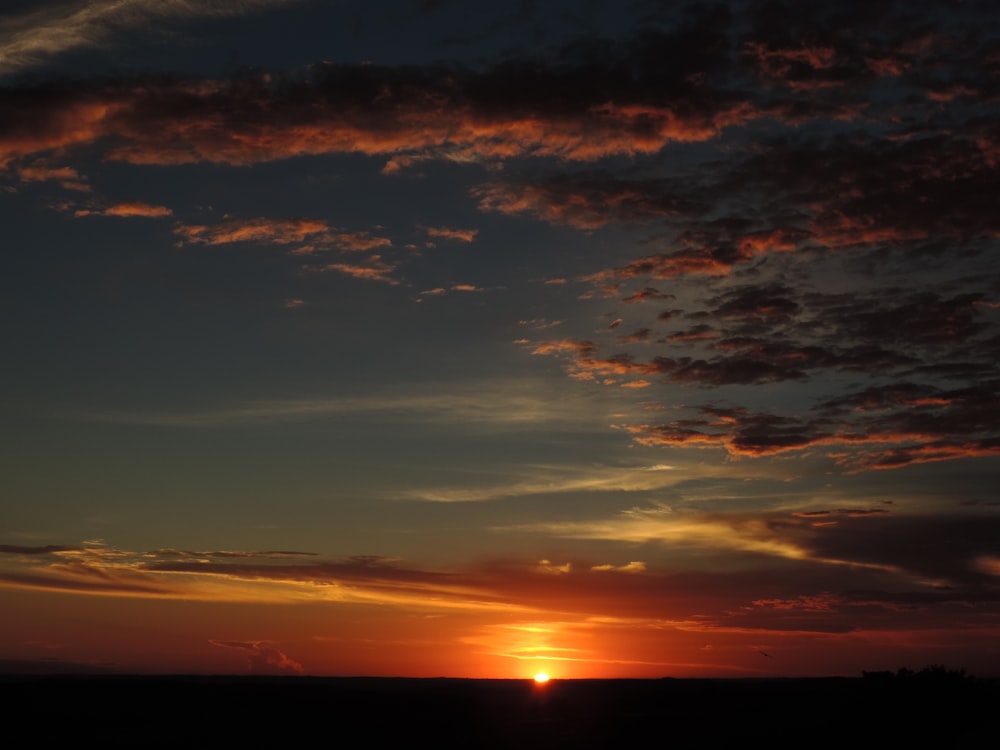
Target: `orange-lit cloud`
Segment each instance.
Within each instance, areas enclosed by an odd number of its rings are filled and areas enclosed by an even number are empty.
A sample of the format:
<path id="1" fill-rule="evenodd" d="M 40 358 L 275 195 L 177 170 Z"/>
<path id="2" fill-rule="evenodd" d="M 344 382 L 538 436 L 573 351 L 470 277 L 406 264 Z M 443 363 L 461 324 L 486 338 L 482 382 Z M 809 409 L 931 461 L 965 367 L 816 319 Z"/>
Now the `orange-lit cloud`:
<path id="1" fill-rule="evenodd" d="M 168 217 L 173 214 L 172 210 L 164 206 L 145 203 L 140 201 L 126 201 L 98 209 L 79 209 L 74 212 L 74 216 L 81 217 L 97 215 L 130 218 L 136 217 L 149 218 L 161 218 Z"/>
<path id="2" fill-rule="evenodd" d="M 320 242 L 340 250 L 358 252 L 364 252 L 376 249 L 383 249 L 392 247 L 392 241 L 386 237 L 373 236 L 367 231 L 352 232 L 332 231 L 318 238 Z"/>
<path id="3" fill-rule="evenodd" d="M 610 564 L 604 564 L 592 566 L 590 570 L 602 572 L 618 572 L 632 574 L 636 574 L 644 572 L 647 567 L 645 563 L 640 561 L 633 561 L 626 564 L 617 566 Z"/>
<path id="4" fill-rule="evenodd" d="M 395 269 L 395 265 L 383 261 L 379 255 L 373 255 L 368 257 L 366 264 L 333 263 L 324 265 L 321 270 L 338 272 L 358 279 L 383 282 L 392 285 L 398 285 L 399 281 L 390 276 Z"/>
<path id="5" fill-rule="evenodd" d="M 453 240 L 469 243 L 474 241 L 478 233 L 479 229 L 461 229 L 445 227 L 428 227 L 424 229 L 429 236 L 435 238 Z"/>
<path id="6" fill-rule="evenodd" d="M 199 225 L 179 224 L 173 231 L 186 242 L 209 245 L 217 245 L 248 241 L 281 244 L 289 244 L 302 242 L 315 235 L 327 232 L 329 228 L 325 221 L 308 219 L 282 219 L 259 218 L 246 220 L 236 219 L 228 219 L 214 225 Z"/>
<path id="7" fill-rule="evenodd" d="M 85 177 L 80 174 L 76 169 L 69 167 L 52 168 L 38 165 L 30 165 L 17 170 L 18 176 L 22 182 L 55 182 L 65 189 L 83 192 L 90 192 L 92 188 L 86 181 Z"/>
<path id="8" fill-rule="evenodd" d="M 178 224 L 173 231 L 185 242 L 190 244 L 221 245 L 242 242 L 252 242 L 283 245 L 295 245 L 294 253 L 304 255 L 325 250 L 334 250 L 348 252 L 362 252 L 393 247 L 390 238 L 372 235 L 369 231 L 345 231 L 329 226 L 325 220 L 298 218 L 262 218 L 242 219 L 230 218 L 211 225 Z"/>

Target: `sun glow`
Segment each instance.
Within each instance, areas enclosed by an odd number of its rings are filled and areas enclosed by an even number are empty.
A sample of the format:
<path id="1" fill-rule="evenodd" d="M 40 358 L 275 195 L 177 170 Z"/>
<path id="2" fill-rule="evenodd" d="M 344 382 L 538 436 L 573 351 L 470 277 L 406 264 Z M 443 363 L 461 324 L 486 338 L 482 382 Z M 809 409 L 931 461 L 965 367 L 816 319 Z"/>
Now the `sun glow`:
<path id="1" fill-rule="evenodd" d="M 544 672 L 540 672 L 535 674 L 533 679 L 536 684 L 542 684 L 547 683 L 550 679 L 549 675 Z"/>

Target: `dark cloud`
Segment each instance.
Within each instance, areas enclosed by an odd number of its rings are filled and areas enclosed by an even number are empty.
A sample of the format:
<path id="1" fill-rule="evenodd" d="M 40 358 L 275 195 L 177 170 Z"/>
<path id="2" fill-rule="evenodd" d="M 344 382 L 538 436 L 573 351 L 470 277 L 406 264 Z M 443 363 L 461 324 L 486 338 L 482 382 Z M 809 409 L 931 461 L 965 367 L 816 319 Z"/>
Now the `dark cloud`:
<path id="1" fill-rule="evenodd" d="M 640 223 L 704 211 L 691 196 L 681 193 L 682 186 L 662 180 L 631 180 L 616 177 L 606 172 L 553 176 L 537 182 L 495 182 L 480 186 L 473 190 L 481 209 L 509 214 L 527 213 L 551 223 L 563 224 L 583 229 L 595 229 L 612 222 Z"/>
<path id="2" fill-rule="evenodd" d="M 317 556 L 317 553 L 296 551 L 283 551 L 279 550 L 267 551 L 198 551 L 167 549 L 159 549 L 143 553 L 143 557 L 161 559 L 179 558 L 210 559 L 275 559 Z"/>
<path id="3" fill-rule="evenodd" d="M 627 41 L 583 37 L 558 49 L 475 69 L 454 65 L 398 67 L 320 64 L 297 72 L 245 72 L 230 81 L 143 77 L 82 83 L 13 84 L 0 93 L 8 117 L 0 128 L 0 163 L 7 164 L 22 157 L 91 144 L 109 158 L 140 164 L 182 164 L 200 162 L 247 164 L 312 154 L 357 153 L 387 157 L 393 172 L 426 158 L 495 161 L 524 156 L 548 156 L 571 161 L 590 161 L 607 156 L 655 154 L 669 144 L 711 141 L 727 128 L 765 120 L 797 124 L 814 119 L 855 119 L 871 106 L 871 97 L 855 89 L 902 67 L 892 56 L 905 47 L 913 22 L 885 33 L 874 28 L 859 41 L 849 27 L 829 35 L 814 28 L 835 29 L 822 10 L 800 12 L 801 35 L 764 19 L 767 13 L 740 20 L 738 7 L 716 6 L 705 12 L 676 13 L 639 26 Z M 666 190 L 655 180 L 644 180 L 628 202 L 616 176 L 589 178 L 569 191 L 556 181 L 542 181 L 537 196 L 523 185 L 495 186 L 483 196 L 487 205 L 503 210 L 538 210 L 540 204 L 562 205 L 565 219 L 586 225 L 602 222 L 592 201 L 603 193 L 620 197 L 609 204 L 623 217 L 642 218 L 654 211 L 677 211 L 689 199 L 684 191 Z M 988 48 L 978 43 L 972 52 L 953 59 L 939 56 L 936 90 L 968 96 L 990 79 L 954 80 L 970 61 L 990 60 Z M 563 202 L 571 195 L 579 195 L 579 211 Z M 898 85 L 919 86 L 920 80 L 902 77 Z M 839 89 L 856 91 L 852 99 Z"/>
<path id="4" fill-rule="evenodd" d="M 79 547 L 55 545 L 35 546 L 0 545 L 0 553 L 20 555 L 46 555 L 60 552 L 75 551 L 83 549 Z"/>
<path id="5" fill-rule="evenodd" d="M 167 597 L 177 593 L 175 589 L 158 581 L 139 582 L 137 576 L 117 577 L 95 567 L 71 566 L 52 566 L 45 573 L 21 572 L 0 572 L 0 585 L 18 588 L 59 591 L 73 593 L 108 595 L 127 595 Z"/>
<path id="6" fill-rule="evenodd" d="M 251 74 L 226 82 L 159 78 L 10 88 L 0 93 L 8 117 L 0 127 L 0 165 L 22 157 L 88 144 L 99 145 L 108 158 L 139 164 L 184 164 L 200 162 L 247 164 L 304 155 L 344 153 L 425 158 L 501 160 L 519 156 L 544 156 L 589 161 L 608 155 L 654 153 L 670 142 L 695 142 L 713 138 L 724 128 L 757 116 L 737 95 L 706 91 L 687 83 L 682 71 L 698 61 L 692 57 L 679 69 L 672 69 L 653 49 L 669 40 L 651 39 L 642 42 L 653 58 L 638 57 L 636 69 L 624 64 L 607 69 L 598 78 L 586 64 L 507 63 L 478 73 L 462 69 L 321 65 L 293 75 Z M 663 46 L 673 61 L 678 43 Z"/>
<path id="7" fill-rule="evenodd" d="M 790 287 L 774 284 L 766 286 L 747 287 L 729 291 L 716 301 L 717 306 L 712 313 L 713 316 L 728 319 L 762 318 L 774 323 L 788 322 L 801 310 L 800 306 L 794 299 L 795 293 Z"/>
<path id="8" fill-rule="evenodd" d="M 995 589 L 996 576 L 983 572 L 978 562 L 982 558 L 997 558 L 1000 554 L 1000 518 L 990 515 L 973 516 L 869 514 L 865 515 L 842 515 L 835 526 L 825 527 L 812 537 L 812 551 L 817 556 L 844 559 L 863 564 L 887 565 L 906 570 L 929 581 L 934 589 L 924 594 L 943 596 L 953 601 L 966 596 L 1000 602 L 1000 592 Z"/>
<path id="9" fill-rule="evenodd" d="M 981 386 L 945 391 L 908 384 L 868 389 L 821 403 L 810 412 L 793 416 L 738 408 L 701 407 L 700 416 L 660 425 L 643 425 L 630 428 L 640 443 L 649 445 L 721 447 L 736 456 L 763 456 L 828 446 L 832 459 L 849 470 L 884 469 L 952 459 L 1000 455 L 997 382 Z"/>
<path id="10" fill-rule="evenodd" d="M 889 510 L 881 508 L 840 508 L 831 510 L 805 511 L 794 513 L 795 516 L 810 519 L 825 519 L 834 518 L 842 516 L 851 517 L 858 517 L 887 514 Z"/>
<path id="11" fill-rule="evenodd" d="M 631 304 L 641 302 L 648 300 L 669 300 L 675 298 L 671 294 L 661 292 L 653 287 L 646 287 L 636 291 L 626 297 L 622 298 L 622 302 Z"/>

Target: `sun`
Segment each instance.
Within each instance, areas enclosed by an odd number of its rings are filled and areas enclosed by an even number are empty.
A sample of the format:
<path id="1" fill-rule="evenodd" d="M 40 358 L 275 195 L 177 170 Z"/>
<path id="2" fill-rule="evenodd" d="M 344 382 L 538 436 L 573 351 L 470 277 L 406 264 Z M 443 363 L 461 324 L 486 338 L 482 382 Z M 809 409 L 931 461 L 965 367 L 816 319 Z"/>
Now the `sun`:
<path id="1" fill-rule="evenodd" d="M 544 672 L 540 672 L 535 674 L 533 679 L 536 684 L 542 684 L 547 683 L 550 679 L 549 675 Z"/>

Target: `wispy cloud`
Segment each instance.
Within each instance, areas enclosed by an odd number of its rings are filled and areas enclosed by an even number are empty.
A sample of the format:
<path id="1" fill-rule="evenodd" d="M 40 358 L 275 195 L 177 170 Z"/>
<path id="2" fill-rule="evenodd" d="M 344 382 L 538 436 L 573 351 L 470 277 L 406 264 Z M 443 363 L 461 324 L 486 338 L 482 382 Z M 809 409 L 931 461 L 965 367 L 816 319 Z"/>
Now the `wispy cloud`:
<path id="1" fill-rule="evenodd" d="M 444 503 L 479 502 L 534 495 L 551 495 L 588 492 L 641 492 L 667 488 L 704 471 L 694 468 L 681 469 L 669 466 L 594 467 L 541 465 L 522 469 L 524 477 L 500 484 L 474 487 L 444 487 L 413 490 L 392 495 L 397 499 Z"/>
<path id="2" fill-rule="evenodd" d="M 809 557 L 808 549 L 793 537 L 770 527 L 766 520 L 755 516 L 742 518 L 732 515 L 714 517 L 710 515 L 687 512 L 677 512 L 670 509 L 653 507 L 626 511 L 611 519 L 592 521 L 571 521 L 539 524 L 522 528 L 552 535 L 583 539 L 600 539 L 634 543 L 647 543 L 653 541 L 675 547 L 718 549 L 746 552 L 797 560 L 803 560 Z"/>
<path id="3" fill-rule="evenodd" d="M 299 0 L 69 0 L 48 5 L 0 21 L 0 76 L 32 68 L 62 54 L 82 49 L 102 47 L 130 33 L 154 33 L 163 21 L 233 16 L 294 2 Z"/>
<path id="4" fill-rule="evenodd" d="M 487 430 L 551 423 L 589 424 L 605 430 L 611 417 L 611 402 L 587 401 L 584 395 L 560 393 L 549 384 L 533 380 L 519 381 L 490 380 L 450 385 L 447 389 L 419 388 L 408 394 L 392 393 L 364 393 L 349 397 L 266 400 L 247 402 L 228 407 L 205 408 L 201 410 L 158 412 L 112 412 L 62 413 L 62 418 L 90 420 L 126 424 L 146 424 L 170 427 L 210 428 L 320 419 L 338 415 L 355 414 L 406 420 L 461 424 L 466 428 L 482 425 Z"/>
<path id="5" fill-rule="evenodd" d="M 886 575 L 905 585 L 969 587 L 969 595 L 986 582 L 993 571 L 978 559 L 969 559 L 964 545 L 973 540 L 984 549 L 996 549 L 996 543 L 987 541 L 998 521 L 991 516 L 963 517 L 898 515 L 879 508 L 845 508 L 828 511 L 798 512 L 781 511 L 712 513 L 650 505 L 624 511 L 610 518 L 582 521 L 548 522 L 515 527 L 519 530 L 570 538 L 662 545 L 673 554 L 737 553 L 762 558 L 774 558 L 797 564 L 844 567 Z M 935 559 L 927 558 L 915 540 L 926 539 L 927 543 L 943 529 L 948 529 L 957 541 Z M 592 569 L 607 570 L 603 565 Z"/>

